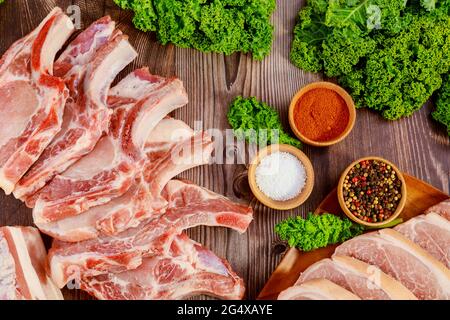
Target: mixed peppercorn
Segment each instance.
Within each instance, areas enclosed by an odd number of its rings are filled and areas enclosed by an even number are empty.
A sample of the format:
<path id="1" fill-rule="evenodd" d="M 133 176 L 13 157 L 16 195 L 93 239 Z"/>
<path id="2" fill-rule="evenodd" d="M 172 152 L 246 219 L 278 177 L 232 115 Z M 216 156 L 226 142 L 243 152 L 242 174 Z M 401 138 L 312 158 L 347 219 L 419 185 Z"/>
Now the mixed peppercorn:
<path id="1" fill-rule="evenodd" d="M 358 218 L 367 222 L 381 222 L 389 219 L 396 210 L 402 196 L 401 192 L 402 184 L 395 171 L 390 165 L 378 160 L 365 160 L 358 163 L 350 169 L 344 180 L 343 189 L 343 194 L 346 207 Z"/>

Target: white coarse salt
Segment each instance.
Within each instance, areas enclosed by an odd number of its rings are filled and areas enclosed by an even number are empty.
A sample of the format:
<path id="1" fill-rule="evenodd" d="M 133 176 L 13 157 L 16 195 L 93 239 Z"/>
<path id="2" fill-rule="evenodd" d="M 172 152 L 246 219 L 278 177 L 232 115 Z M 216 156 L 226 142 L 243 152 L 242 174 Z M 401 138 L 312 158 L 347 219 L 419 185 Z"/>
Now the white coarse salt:
<path id="1" fill-rule="evenodd" d="M 297 157 L 290 153 L 286 152 L 274 152 L 262 159 L 258 165 L 255 172 L 257 186 L 264 194 L 273 200 L 280 201 L 290 200 L 299 195 L 306 183 L 306 171 L 304 166 Z"/>

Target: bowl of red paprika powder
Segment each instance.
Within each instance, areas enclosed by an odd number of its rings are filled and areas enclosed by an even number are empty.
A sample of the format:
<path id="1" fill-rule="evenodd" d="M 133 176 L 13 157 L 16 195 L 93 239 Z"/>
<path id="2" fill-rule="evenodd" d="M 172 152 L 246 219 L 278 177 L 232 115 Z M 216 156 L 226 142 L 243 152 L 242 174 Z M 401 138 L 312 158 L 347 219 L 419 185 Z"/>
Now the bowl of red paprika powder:
<path id="1" fill-rule="evenodd" d="M 335 144 L 343 140 L 351 131 L 355 123 L 356 115 L 355 105 L 352 98 L 342 87 L 330 82 L 316 82 L 303 87 L 294 97 L 291 102 L 289 112 L 289 119 L 290 125 L 293 131 L 298 138 L 305 143 L 313 146 L 324 147 Z"/>

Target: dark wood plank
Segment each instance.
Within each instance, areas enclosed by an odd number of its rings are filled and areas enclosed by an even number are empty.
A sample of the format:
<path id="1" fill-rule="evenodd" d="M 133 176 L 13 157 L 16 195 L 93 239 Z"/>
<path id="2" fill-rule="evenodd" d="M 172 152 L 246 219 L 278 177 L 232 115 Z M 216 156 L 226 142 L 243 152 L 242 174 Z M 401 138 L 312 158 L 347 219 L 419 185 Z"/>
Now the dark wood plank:
<path id="1" fill-rule="evenodd" d="M 233 199 L 250 202 L 255 212 L 255 219 L 247 233 L 243 235 L 221 228 L 196 228 L 189 231 L 191 237 L 207 246 L 219 255 L 228 259 L 233 267 L 247 282 L 247 298 L 255 298 L 280 260 L 284 249 L 273 232 L 274 224 L 291 215 L 303 215 L 313 210 L 335 185 L 342 170 L 356 158 L 372 154 L 390 159 L 403 170 L 449 193 L 449 139 L 444 130 L 430 120 L 431 104 L 427 105 L 409 118 L 394 122 L 385 121 L 378 114 L 365 110 L 358 110 L 355 129 L 346 140 L 335 146 L 322 149 L 305 146 L 304 151 L 312 160 L 316 173 L 315 189 L 310 199 L 298 209 L 287 212 L 278 212 L 267 208 L 250 198 L 238 198 L 240 193 L 247 193 L 244 182 L 237 195 L 233 189 L 233 183 L 245 169 L 244 165 L 216 165 L 206 166 L 185 172 L 182 176 Z M 229 128 L 226 119 L 227 105 L 237 95 L 254 95 L 277 108 L 280 112 L 283 122 L 287 126 L 287 110 L 291 98 L 298 89 L 309 82 L 320 80 L 322 76 L 303 72 L 289 63 L 289 51 L 296 14 L 304 1 L 278 1 L 278 7 L 273 17 L 276 28 L 272 54 L 262 62 L 253 61 L 249 56 L 238 54 L 227 57 L 216 54 L 205 54 L 189 49 L 181 49 L 170 45 L 162 46 L 156 42 L 153 34 L 144 33 L 132 28 L 131 13 L 119 10 L 112 0 L 81 1 L 77 0 L 7 0 L 0 8 L 0 53 L 4 52 L 13 42 L 33 29 L 55 4 L 65 8 L 72 4 L 80 6 L 82 12 L 81 19 L 83 28 L 107 13 L 118 22 L 118 27 L 129 36 L 130 41 L 140 53 L 139 58 L 123 71 L 118 79 L 135 68 L 147 65 L 152 72 L 165 76 L 177 75 L 184 81 L 190 100 L 189 105 L 173 114 L 193 127 L 196 121 L 202 120 L 202 129 L 215 128 L 222 130 Z M 32 225 L 30 210 L 12 197 L 0 193 L 0 225 Z M 73 290 L 65 290 L 66 298 L 79 299 L 88 296 Z"/>

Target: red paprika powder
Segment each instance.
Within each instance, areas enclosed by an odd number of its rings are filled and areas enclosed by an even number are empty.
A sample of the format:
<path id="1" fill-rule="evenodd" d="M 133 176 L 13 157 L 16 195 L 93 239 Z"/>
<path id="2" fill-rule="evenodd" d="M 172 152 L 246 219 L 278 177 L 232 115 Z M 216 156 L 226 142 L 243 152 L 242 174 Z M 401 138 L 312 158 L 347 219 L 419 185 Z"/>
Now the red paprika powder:
<path id="1" fill-rule="evenodd" d="M 331 140 L 336 138 L 344 132 L 349 122 L 350 114 L 345 101 L 338 93 L 333 90 L 325 88 L 315 88 L 302 95 L 296 105 L 294 111 L 294 121 L 296 126 L 300 133 L 311 140 L 322 142 Z"/>

